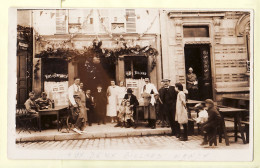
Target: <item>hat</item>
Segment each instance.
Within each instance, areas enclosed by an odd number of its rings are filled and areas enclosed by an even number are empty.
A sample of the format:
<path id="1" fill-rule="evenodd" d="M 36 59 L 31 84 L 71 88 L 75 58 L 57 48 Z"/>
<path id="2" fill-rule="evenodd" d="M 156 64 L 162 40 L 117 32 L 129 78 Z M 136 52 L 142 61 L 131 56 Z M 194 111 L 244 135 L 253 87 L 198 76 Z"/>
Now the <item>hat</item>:
<path id="1" fill-rule="evenodd" d="M 128 88 L 127 91 L 127 93 L 132 93 L 133 92 L 131 88 Z"/>
<path id="2" fill-rule="evenodd" d="M 210 99 L 206 99 L 205 102 L 207 104 L 215 105 L 214 104 L 214 102 Z"/>
<path id="3" fill-rule="evenodd" d="M 149 78 L 145 78 L 144 81 L 149 81 Z"/>
<path id="4" fill-rule="evenodd" d="M 170 81 L 168 82 L 172 81 L 170 80 L 166 78 L 167 79 L 163 79 L 162 82 L 167 82 Z"/>

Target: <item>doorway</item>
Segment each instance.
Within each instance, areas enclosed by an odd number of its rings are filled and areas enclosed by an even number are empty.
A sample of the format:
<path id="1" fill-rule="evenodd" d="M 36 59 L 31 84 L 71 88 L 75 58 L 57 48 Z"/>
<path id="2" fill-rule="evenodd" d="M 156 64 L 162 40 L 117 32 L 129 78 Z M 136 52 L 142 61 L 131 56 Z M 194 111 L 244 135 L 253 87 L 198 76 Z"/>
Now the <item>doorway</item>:
<path id="1" fill-rule="evenodd" d="M 92 93 L 96 91 L 97 84 L 102 86 L 104 91 L 106 91 L 106 90 L 110 84 L 110 80 L 115 80 L 116 73 L 115 75 L 115 64 L 108 61 L 109 60 L 104 59 L 100 59 L 100 63 L 94 63 L 89 61 L 89 62 L 84 59 L 80 59 L 78 62 L 78 75 L 81 81 L 84 85 L 83 90 L 89 89 L 93 92 Z"/>
<path id="2" fill-rule="evenodd" d="M 191 66 L 193 69 L 193 73 L 195 73 L 197 77 L 198 83 L 198 94 L 197 99 L 200 100 L 211 99 L 213 98 L 212 83 L 211 67 L 210 50 L 210 46 L 207 44 L 187 44 L 189 45 L 185 45 L 184 49 L 185 57 L 185 65 L 186 75 L 188 72 L 188 70 Z"/>

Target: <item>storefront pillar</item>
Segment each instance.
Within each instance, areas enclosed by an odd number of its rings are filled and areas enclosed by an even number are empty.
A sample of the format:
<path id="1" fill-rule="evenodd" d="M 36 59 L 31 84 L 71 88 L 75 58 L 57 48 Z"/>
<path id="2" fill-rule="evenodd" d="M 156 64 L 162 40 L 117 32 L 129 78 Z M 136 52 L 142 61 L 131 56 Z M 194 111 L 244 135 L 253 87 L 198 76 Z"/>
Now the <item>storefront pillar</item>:
<path id="1" fill-rule="evenodd" d="M 78 69 L 77 62 L 69 62 L 68 65 L 68 76 L 69 86 L 73 84 L 74 82 L 74 76 L 75 78 L 78 74 Z"/>
<path id="2" fill-rule="evenodd" d="M 39 96 L 43 90 L 42 72 L 42 62 L 40 58 L 34 58 L 33 61 L 33 78 L 32 91 L 34 91 L 36 96 Z"/>

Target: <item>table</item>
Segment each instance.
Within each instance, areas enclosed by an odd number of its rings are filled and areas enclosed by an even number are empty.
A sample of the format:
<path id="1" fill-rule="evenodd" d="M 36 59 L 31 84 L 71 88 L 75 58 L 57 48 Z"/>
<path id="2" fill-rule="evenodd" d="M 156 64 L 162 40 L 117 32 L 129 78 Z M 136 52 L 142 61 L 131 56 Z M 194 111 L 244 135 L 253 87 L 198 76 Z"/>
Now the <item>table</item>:
<path id="1" fill-rule="evenodd" d="M 222 99 L 223 105 L 237 108 L 241 108 L 241 105 L 242 105 L 246 106 L 244 108 L 249 110 L 249 103 L 250 99 L 249 96 L 223 96 Z M 244 104 L 241 104 L 242 102 Z"/>
<path id="2" fill-rule="evenodd" d="M 57 117 L 57 128 L 59 132 L 59 113 L 63 110 L 67 109 L 69 107 L 67 106 L 57 106 L 54 108 L 39 110 L 38 109 L 39 119 L 39 123 L 38 121 L 40 133 L 41 131 L 41 117 L 47 115 L 56 115 Z"/>
<path id="3" fill-rule="evenodd" d="M 239 131 L 241 135 L 241 137 L 238 137 L 242 139 L 244 144 L 246 143 L 246 142 L 243 131 L 241 127 L 241 114 L 244 112 L 248 112 L 248 110 L 244 109 L 235 108 L 231 107 L 222 107 L 218 109 L 220 110 L 219 111 L 221 116 L 221 122 L 224 133 L 224 135 L 225 141 L 227 146 L 229 146 L 229 139 L 227 135 L 227 132 L 225 124 L 225 120 L 224 120 L 226 116 L 232 116 L 234 119 L 234 128 L 235 136 L 234 134 L 235 140 L 236 143 L 237 141 L 238 136 L 237 134 L 239 129 Z"/>
<path id="4" fill-rule="evenodd" d="M 191 111 L 193 108 L 191 107 L 193 107 L 197 104 L 205 104 L 205 101 L 201 101 L 188 99 L 186 103 L 188 114 L 190 119 L 191 117 Z M 197 116 L 198 118 L 198 114 L 197 112 Z"/>

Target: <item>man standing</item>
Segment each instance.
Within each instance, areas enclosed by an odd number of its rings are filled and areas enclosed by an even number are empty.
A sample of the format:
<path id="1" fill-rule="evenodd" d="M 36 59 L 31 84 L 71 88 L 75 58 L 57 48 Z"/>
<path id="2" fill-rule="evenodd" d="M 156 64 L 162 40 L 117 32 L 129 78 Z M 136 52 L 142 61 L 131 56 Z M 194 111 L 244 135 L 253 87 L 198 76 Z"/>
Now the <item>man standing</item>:
<path id="1" fill-rule="evenodd" d="M 157 128 L 156 127 L 156 114 L 155 105 L 156 101 L 154 96 L 158 94 L 158 92 L 154 84 L 153 84 L 149 82 L 149 78 L 145 78 L 145 84 L 142 90 L 141 94 L 144 99 L 145 104 L 144 109 L 144 119 L 148 119 L 148 123 L 147 127 L 151 127 L 153 129 Z"/>
<path id="2" fill-rule="evenodd" d="M 170 80 L 168 79 L 163 79 L 162 82 L 164 83 L 164 87 L 161 91 L 161 95 L 160 95 L 162 102 L 163 109 L 166 114 L 167 114 L 172 131 L 172 135 L 176 135 L 178 137 L 180 136 L 176 134 L 176 133 L 178 129 L 177 126 L 178 125 L 175 121 L 176 105 L 177 95 L 177 91 L 176 93 L 175 88 L 174 86 L 170 86 Z"/>
<path id="3" fill-rule="evenodd" d="M 68 92 L 69 100 L 70 104 L 70 108 L 72 113 L 73 120 L 75 120 L 75 128 L 72 130 L 74 131 L 78 133 L 78 134 L 82 134 L 82 131 L 79 130 L 83 129 L 84 125 L 86 121 L 85 122 L 84 111 L 84 107 L 86 106 L 82 105 L 82 103 L 80 97 L 80 88 L 79 83 L 80 85 L 80 79 L 77 77 L 75 77 L 74 80 L 74 84 L 69 87 Z"/>
<path id="4" fill-rule="evenodd" d="M 97 116 L 98 124 L 99 126 L 102 121 L 104 125 L 105 124 L 106 124 L 105 118 L 106 116 L 106 108 L 107 104 L 106 93 L 102 90 L 102 86 L 98 85 L 97 87 L 97 91 L 94 95 L 95 109 Z"/>
<path id="5" fill-rule="evenodd" d="M 88 122 L 89 126 L 92 126 L 93 121 L 94 105 L 94 99 L 91 95 L 91 91 L 92 90 L 88 89 L 86 91 L 86 102 L 87 114 Z"/>

